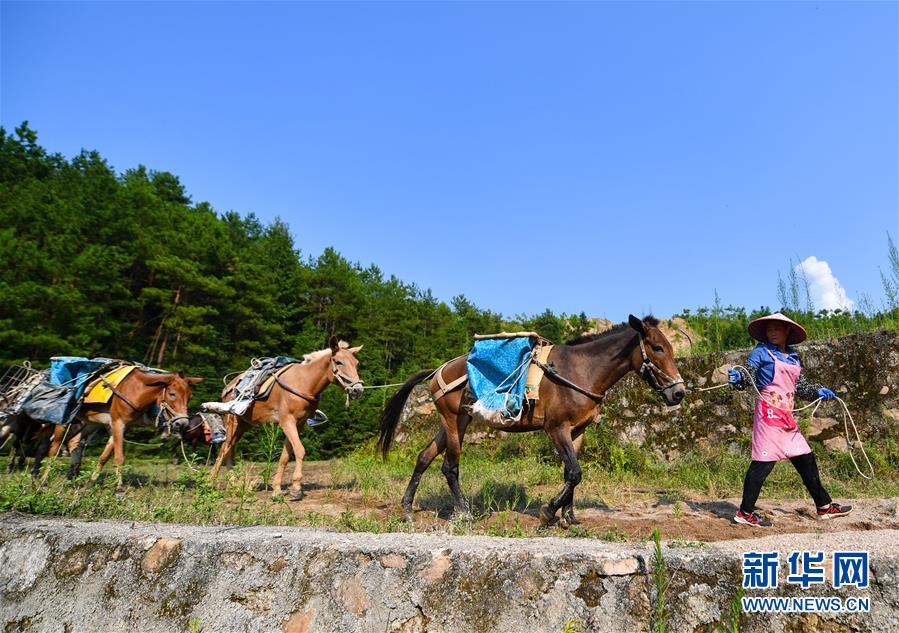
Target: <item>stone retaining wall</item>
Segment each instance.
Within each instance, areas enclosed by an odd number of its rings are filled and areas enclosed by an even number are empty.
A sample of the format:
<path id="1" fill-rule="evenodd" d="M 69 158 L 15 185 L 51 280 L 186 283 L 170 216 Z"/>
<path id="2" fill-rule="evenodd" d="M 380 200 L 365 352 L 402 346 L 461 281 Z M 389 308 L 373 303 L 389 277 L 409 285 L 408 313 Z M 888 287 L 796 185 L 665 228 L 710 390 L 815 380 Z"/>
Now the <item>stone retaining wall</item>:
<path id="1" fill-rule="evenodd" d="M 0 624 L 5 632 L 32 631 L 68 633 L 117 631 L 302 632 L 561 632 L 568 621 L 582 631 L 649 631 L 657 601 L 652 544 L 615 544 L 576 538 L 504 539 L 423 534 L 350 534 L 286 527 L 209 527 L 121 522 L 91 522 L 0 514 Z M 666 616 L 669 631 L 713 631 L 724 621 L 741 582 L 740 552 L 754 550 L 787 549 L 831 550 L 863 548 L 872 551 L 871 586 L 865 591 L 780 589 L 765 595 L 867 595 L 872 602 L 870 614 L 750 616 L 743 620 L 742 631 L 899 631 L 899 531 L 881 531 L 782 536 L 701 546 L 663 546 Z"/>

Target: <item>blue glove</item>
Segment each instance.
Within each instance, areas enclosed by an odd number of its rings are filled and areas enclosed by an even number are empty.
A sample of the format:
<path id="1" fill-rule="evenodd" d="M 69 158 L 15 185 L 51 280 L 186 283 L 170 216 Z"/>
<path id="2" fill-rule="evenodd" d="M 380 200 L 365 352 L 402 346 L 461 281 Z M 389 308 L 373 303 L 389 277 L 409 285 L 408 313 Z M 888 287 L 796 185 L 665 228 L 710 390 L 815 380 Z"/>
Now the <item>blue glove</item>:
<path id="1" fill-rule="evenodd" d="M 738 384 L 742 381 L 742 377 L 738 371 L 734 369 L 730 369 L 728 372 L 728 378 L 727 382 L 734 385 Z"/>
<path id="2" fill-rule="evenodd" d="M 829 389 L 821 387 L 817 393 L 819 397 L 825 400 L 832 400 L 836 398 L 836 394 Z"/>

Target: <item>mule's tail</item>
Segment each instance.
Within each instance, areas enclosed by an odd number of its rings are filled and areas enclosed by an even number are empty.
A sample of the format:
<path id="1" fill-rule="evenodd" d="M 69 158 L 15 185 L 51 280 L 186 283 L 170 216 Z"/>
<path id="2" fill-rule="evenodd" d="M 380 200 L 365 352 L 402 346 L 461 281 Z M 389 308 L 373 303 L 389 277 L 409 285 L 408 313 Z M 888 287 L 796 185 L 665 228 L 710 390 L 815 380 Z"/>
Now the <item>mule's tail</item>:
<path id="1" fill-rule="evenodd" d="M 409 378 L 388 401 L 380 418 L 380 435 L 378 444 L 382 457 L 386 458 L 390 448 L 406 402 L 415 385 L 434 374 L 434 369 L 426 369 L 418 372 Z"/>

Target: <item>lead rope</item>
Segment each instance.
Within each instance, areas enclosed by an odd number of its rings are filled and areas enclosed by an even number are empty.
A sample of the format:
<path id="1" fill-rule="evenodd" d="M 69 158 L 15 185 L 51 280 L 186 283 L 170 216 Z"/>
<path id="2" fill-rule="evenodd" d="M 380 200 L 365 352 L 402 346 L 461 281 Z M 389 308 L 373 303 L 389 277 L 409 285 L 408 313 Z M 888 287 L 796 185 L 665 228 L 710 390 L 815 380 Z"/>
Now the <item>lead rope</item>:
<path id="1" fill-rule="evenodd" d="M 363 385 L 362 389 L 379 389 L 400 386 L 406 383 L 400 382 L 398 383 L 387 384 L 379 385 Z"/>
<path id="2" fill-rule="evenodd" d="M 190 470 L 194 472 L 199 472 L 199 469 L 194 468 L 191 464 L 191 460 L 187 456 L 184 448 L 184 444 L 183 439 L 179 441 L 181 450 L 185 463 Z M 210 447 L 210 455 L 211 453 L 211 445 Z M 208 463 L 208 456 L 207 461 Z"/>
<path id="3" fill-rule="evenodd" d="M 144 443 L 131 440 L 128 440 L 123 437 L 123 442 L 128 444 L 145 447 L 157 448 L 165 445 L 165 442 L 155 443 Z"/>
<path id="4" fill-rule="evenodd" d="M 362 385 L 363 390 L 368 389 L 380 389 L 401 386 L 405 384 L 405 382 L 396 383 L 377 385 Z M 432 379 L 443 365 L 441 365 L 427 376 L 423 378 L 421 382 Z"/>
<path id="5" fill-rule="evenodd" d="M 843 409 L 844 432 L 850 458 L 857 472 L 865 479 L 874 480 L 874 469 L 868 457 L 853 418 L 845 401 L 836 395 L 835 400 L 839 402 Z M 788 412 L 799 412 L 814 406 L 811 414 L 812 418 L 823 400 L 822 396 L 801 408 L 787 409 L 778 406 L 765 399 L 753 381 L 749 381 L 760 399 L 773 408 Z M 852 449 L 853 443 L 849 434 L 849 423 L 851 423 L 858 445 L 872 475 L 867 475 L 861 471 L 853 455 Z M 731 383 L 725 383 L 705 388 L 697 388 L 692 391 L 702 392 L 731 386 Z M 734 365 L 733 368 L 740 368 L 748 373 L 747 367 L 740 365 Z"/>

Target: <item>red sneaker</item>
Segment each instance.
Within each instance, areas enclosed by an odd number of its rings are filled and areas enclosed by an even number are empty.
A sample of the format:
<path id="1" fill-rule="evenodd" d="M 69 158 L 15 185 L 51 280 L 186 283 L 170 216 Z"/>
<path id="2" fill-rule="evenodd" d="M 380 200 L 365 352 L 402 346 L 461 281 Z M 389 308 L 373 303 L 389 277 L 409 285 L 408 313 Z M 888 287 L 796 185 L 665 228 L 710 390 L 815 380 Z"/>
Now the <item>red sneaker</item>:
<path id="1" fill-rule="evenodd" d="M 832 503 L 826 509 L 817 509 L 818 520 L 826 520 L 847 515 L 852 511 L 852 506 L 842 506 L 836 503 Z"/>
<path id="2" fill-rule="evenodd" d="M 737 523 L 758 527 L 770 527 L 774 524 L 762 518 L 756 511 L 748 514 L 739 510 L 737 514 L 734 517 L 734 521 Z"/>

